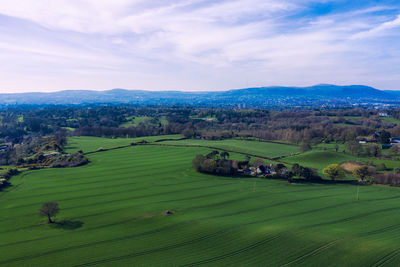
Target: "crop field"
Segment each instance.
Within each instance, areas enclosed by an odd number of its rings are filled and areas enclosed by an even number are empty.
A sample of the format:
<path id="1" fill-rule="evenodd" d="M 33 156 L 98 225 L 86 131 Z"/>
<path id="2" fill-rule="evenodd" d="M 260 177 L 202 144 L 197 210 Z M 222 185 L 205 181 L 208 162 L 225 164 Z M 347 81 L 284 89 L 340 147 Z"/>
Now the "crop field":
<path id="1" fill-rule="evenodd" d="M 284 156 L 288 156 L 299 152 L 300 151 L 298 147 L 293 145 L 268 142 L 262 142 L 242 140 L 237 140 L 233 139 L 220 141 L 220 140 L 212 141 L 214 140 L 200 140 L 186 139 L 188 140 L 172 141 L 168 141 L 162 142 L 163 144 L 182 145 L 188 145 L 209 147 L 213 147 L 238 152 L 253 154 L 269 158 L 272 158 Z"/>
<path id="2" fill-rule="evenodd" d="M 35 170 L 18 175 L 11 180 L 13 185 L 0 193 L 0 266 L 11 266 L 134 266 L 195 266 L 199 265 L 228 266 L 362 266 L 378 265 L 395 266 L 400 264 L 400 189 L 381 186 L 359 186 L 360 199 L 356 200 L 357 186 L 341 184 L 298 184 L 264 179 L 219 177 L 197 173 L 191 167 L 191 160 L 196 154 L 210 152 L 208 148 L 167 147 L 160 146 L 136 146 L 89 154 L 89 165 L 76 168 Z M 37 216 L 41 204 L 47 201 L 57 201 L 62 209 L 54 225 L 45 224 L 45 219 Z M 91 147 L 89 139 L 75 139 L 77 145 Z M 120 141 L 116 139 L 110 139 L 118 146 Z M 164 215 L 166 210 L 173 211 L 171 215 Z"/>

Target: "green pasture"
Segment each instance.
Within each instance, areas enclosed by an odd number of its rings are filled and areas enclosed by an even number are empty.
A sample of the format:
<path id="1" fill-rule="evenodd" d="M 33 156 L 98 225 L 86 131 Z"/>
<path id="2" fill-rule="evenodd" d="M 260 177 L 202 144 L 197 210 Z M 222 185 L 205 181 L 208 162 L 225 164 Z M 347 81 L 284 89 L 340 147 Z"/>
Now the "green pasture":
<path id="1" fill-rule="evenodd" d="M 286 182 L 262 179 L 219 177 L 196 173 L 191 167 L 191 160 L 198 153 L 208 153 L 210 149 L 200 148 L 150 146 L 136 146 L 101 152 L 88 155 L 91 164 L 76 168 L 38 170 L 26 172 L 11 179 L 13 185 L 0 193 L 0 266 L 193 266 L 197 265 L 224 266 L 366 266 L 376 265 L 399 266 L 400 259 L 400 189 L 381 186 L 359 186 L 360 200 L 356 200 L 357 186 L 336 184 L 290 184 Z M 45 201 L 57 201 L 62 209 L 55 225 L 47 225 L 44 218 L 37 217 L 37 211 Z M 71 142 L 79 140 L 79 144 L 88 148 L 92 147 L 91 139 L 72 139 Z M 115 141 L 115 147 L 120 144 L 118 139 L 97 139 L 98 143 Z M 163 215 L 166 210 L 174 211 L 173 215 Z"/>
<path id="2" fill-rule="evenodd" d="M 134 142 L 145 140 L 149 142 L 152 142 L 163 139 L 178 139 L 183 137 L 180 135 L 163 135 L 159 136 L 152 136 L 133 138 L 105 138 L 86 136 L 80 136 L 72 137 L 68 139 L 68 143 L 65 150 L 69 153 L 75 152 L 81 150 L 84 152 L 89 152 L 96 151 L 101 148 L 106 149 L 122 146 L 126 146 Z"/>
<path id="3" fill-rule="evenodd" d="M 173 141 L 169 141 L 161 142 L 162 144 L 179 145 L 199 146 L 208 147 L 214 147 L 220 149 L 224 149 L 236 152 L 238 152 L 258 155 L 264 157 L 273 158 L 283 156 L 288 156 L 297 153 L 300 151 L 298 147 L 294 145 L 274 143 L 272 142 L 261 142 L 245 140 L 230 139 L 228 140 L 203 140 L 187 139 L 185 140 Z"/>
<path id="4" fill-rule="evenodd" d="M 340 152 L 337 153 L 329 150 L 325 151 L 321 150 L 313 150 L 302 154 L 289 157 L 282 159 L 282 161 L 293 164 L 297 163 L 303 166 L 311 167 L 317 169 L 319 174 L 322 175 L 322 170 L 330 164 L 339 164 L 348 161 L 371 162 L 375 165 L 379 164 L 384 163 L 389 170 L 393 170 L 395 168 L 400 168 L 400 160 L 383 159 L 360 157 L 354 156 Z"/>
<path id="5" fill-rule="evenodd" d="M 388 123 L 395 124 L 400 124 L 400 120 L 397 119 L 392 117 L 380 117 L 381 120 Z"/>
<path id="6" fill-rule="evenodd" d="M 144 124 L 151 122 L 149 121 L 152 120 L 152 117 L 148 116 L 140 116 L 136 117 L 132 116 L 134 117 L 128 117 L 127 119 L 128 121 L 120 125 L 120 127 L 130 127 L 137 126 L 141 123 L 145 123 Z M 165 116 L 160 116 L 157 121 L 163 125 L 167 125 L 168 123 L 168 122 Z"/>

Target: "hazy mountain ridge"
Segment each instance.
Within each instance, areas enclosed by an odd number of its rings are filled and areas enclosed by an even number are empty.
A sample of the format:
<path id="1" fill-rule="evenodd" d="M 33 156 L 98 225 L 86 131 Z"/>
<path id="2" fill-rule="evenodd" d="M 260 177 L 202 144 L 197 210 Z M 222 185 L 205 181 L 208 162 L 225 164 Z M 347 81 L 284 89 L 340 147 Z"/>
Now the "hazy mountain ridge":
<path id="1" fill-rule="evenodd" d="M 170 104 L 205 105 L 227 106 L 241 104 L 247 104 L 251 106 L 258 107 L 267 106 L 272 104 L 281 105 L 290 104 L 303 105 L 322 104 L 325 102 L 342 104 L 346 103 L 348 104 L 366 101 L 381 101 L 400 102 L 400 93 L 395 91 L 382 91 L 369 86 L 359 85 L 341 86 L 324 84 L 307 87 L 288 87 L 278 86 L 237 89 L 225 91 L 193 92 L 171 91 L 157 91 L 114 89 L 105 91 L 83 90 L 68 90 L 50 93 L 24 93 L 0 94 L 0 103 L 4 105 L 26 104 L 30 105 L 35 104 L 85 104 L 112 103 L 116 104 L 121 103 L 165 105 Z"/>

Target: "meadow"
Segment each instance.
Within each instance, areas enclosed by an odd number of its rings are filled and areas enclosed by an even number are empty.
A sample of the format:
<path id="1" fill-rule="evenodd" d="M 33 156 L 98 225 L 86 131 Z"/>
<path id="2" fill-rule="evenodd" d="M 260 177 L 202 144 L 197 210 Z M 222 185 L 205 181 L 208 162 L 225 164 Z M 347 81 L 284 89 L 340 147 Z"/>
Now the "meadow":
<path id="1" fill-rule="evenodd" d="M 300 184 L 268 179 L 220 177 L 196 173 L 191 166 L 191 160 L 197 154 L 212 151 L 207 148 L 200 147 L 156 146 L 146 145 L 99 152 L 87 155 L 91 163 L 78 168 L 37 170 L 25 172 L 12 179 L 12 186 L 0 192 L 0 266 L 89 266 L 96 265 L 111 266 L 195 266 L 199 265 L 262 266 L 395 266 L 400 264 L 400 189 L 383 186 L 359 186 L 359 200 L 356 199 L 357 186 L 344 184 Z M 70 139 L 70 145 L 88 150 L 102 146 L 120 146 L 122 140 L 79 137 Z M 41 204 L 47 201 L 57 201 L 62 209 L 55 225 L 49 225 L 37 215 Z M 281 155 L 277 151 L 271 150 L 271 154 L 264 152 L 266 156 Z M 164 215 L 166 210 L 173 211 L 171 215 Z M 283 149 L 284 154 L 293 152 Z M 239 157 L 234 152 L 230 157 Z"/>
<path id="2" fill-rule="evenodd" d="M 134 142 L 138 142 L 144 140 L 149 142 L 153 142 L 158 140 L 167 139 L 179 139 L 183 137 L 180 135 L 163 135 L 161 136 L 152 136 L 133 138 L 113 138 L 115 139 L 87 136 L 78 136 L 72 137 L 68 139 L 68 144 L 65 150 L 68 153 L 72 153 L 81 150 L 84 152 L 91 152 L 96 151 L 99 149 L 108 149 L 123 146 L 127 146 Z"/>

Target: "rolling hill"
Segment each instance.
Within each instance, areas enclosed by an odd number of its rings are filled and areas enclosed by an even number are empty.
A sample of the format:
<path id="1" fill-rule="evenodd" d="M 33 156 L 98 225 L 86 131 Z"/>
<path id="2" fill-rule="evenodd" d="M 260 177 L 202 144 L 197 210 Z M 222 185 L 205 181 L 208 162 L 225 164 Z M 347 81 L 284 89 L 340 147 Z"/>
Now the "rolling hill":
<path id="1" fill-rule="evenodd" d="M 30 105 L 35 104 L 59 104 L 63 105 L 76 104 L 103 104 L 107 103 L 120 104 L 165 105 L 175 105 L 177 104 L 207 106 L 237 106 L 237 104 L 245 104 L 249 107 L 259 107 L 289 105 L 319 105 L 328 103 L 333 104 L 346 105 L 365 102 L 396 102 L 400 103 L 400 96 L 397 92 L 385 91 L 362 85 L 339 86 L 326 84 L 321 84 L 308 87 L 265 87 L 238 89 L 225 91 L 193 92 L 171 91 L 154 91 L 136 90 L 114 89 L 106 91 L 82 90 L 68 90 L 50 93 L 26 93 L 0 94 L 0 103 L 7 105 L 24 104 Z"/>

